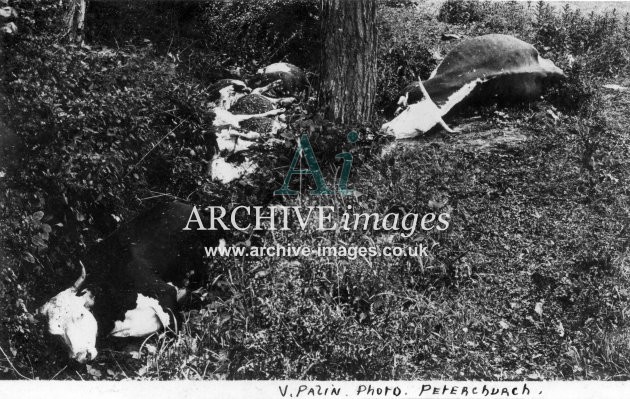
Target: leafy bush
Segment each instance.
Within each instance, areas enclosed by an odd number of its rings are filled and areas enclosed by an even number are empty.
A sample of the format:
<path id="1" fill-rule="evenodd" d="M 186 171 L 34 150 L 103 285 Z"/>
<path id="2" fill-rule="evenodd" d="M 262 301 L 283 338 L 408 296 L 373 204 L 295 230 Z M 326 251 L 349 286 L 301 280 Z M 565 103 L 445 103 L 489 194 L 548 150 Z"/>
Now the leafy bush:
<path id="1" fill-rule="evenodd" d="M 249 66 L 254 62 L 261 65 L 285 59 L 300 66 L 309 67 L 316 65 L 319 57 L 319 28 L 317 2 L 313 0 L 251 0 L 227 1 L 183 1 L 149 3 L 132 1 L 91 4 L 87 24 L 89 37 L 94 41 L 104 42 L 111 45 L 147 39 L 155 43 L 159 51 L 176 51 L 183 46 L 223 55 L 223 62 L 242 67 Z"/>
<path id="2" fill-rule="evenodd" d="M 549 88 L 547 95 L 548 100 L 565 113 L 572 114 L 580 111 L 585 105 L 590 103 L 595 95 L 597 90 L 597 83 L 593 81 L 593 77 L 588 74 L 585 66 L 581 60 L 563 68 L 567 77 L 553 86 Z"/>
<path id="3" fill-rule="evenodd" d="M 204 38 L 211 47 L 225 53 L 240 65 L 248 65 L 253 62 L 262 65 L 281 60 L 285 60 L 308 69 L 314 69 L 318 64 L 320 48 L 318 6 L 318 2 L 311 0 L 296 1 L 292 0 L 240 0 L 231 2 L 211 2 L 204 10 L 202 16 Z"/>
<path id="4" fill-rule="evenodd" d="M 620 17 L 615 10 L 602 13 L 592 12 L 586 15 L 568 5 L 558 9 L 548 2 L 539 1 L 533 6 L 514 1 L 498 2 L 475 0 L 447 1 L 441 7 L 438 19 L 451 24 L 464 24 L 472 35 L 492 33 L 503 33 L 512 34 L 531 43 L 545 56 L 562 65 L 567 63 L 567 58 L 576 59 L 584 65 L 587 72 L 604 76 L 615 76 L 630 69 L 630 13 Z"/>
<path id="5" fill-rule="evenodd" d="M 18 16 L 16 23 L 18 26 L 18 33 L 21 37 L 33 35 L 55 35 L 59 33 L 61 26 L 59 22 L 63 11 L 63 4 L 57 1 L 51 0 L 34 1 L 30 0 L 12 0 L 11 5 L 17 10 Z"/>
<path id="6" fill-rule="evenodd" d="M 610 13 L 583 15 L 580 11 L 565 7 L 559 12 L 552 12 L 548 5 L 544 6 L 539 4 L 536 10 L 537 19 L 533 25 L 534 31 L 534 43 L 559 58 L 569 55 L 572 57 L 581 58 L 585 71 L 603 76 L 614 76 L 630 68 L 630 47 L 627 42 L 630 38 L 629 27 L 629 14 L 621 20 L 614 11 Z"/>
<path id="7" fill-rule="evenodd" d="M 377 12 L 379 35 L 376 109 L 383 110 L 397 100 L 396 96 L 406 86 L 420 77 L 426 79 L 437 65 L 437 61 L 431 50 L 430 43 L 425 39 L 436 33 L 436 29 L 425 26 L 426 22 L 411 8 L 385 7 L 381 6 Z"/>
<path id="8" fill-rule="evenodd" d="M 485 10 L 484 9 L 483 3 L 477 0 L 446 0 L 441 6 L 438 15 L 438 20 L 442 22 L 463 24 L 475 22 L 478 22 L 484 19 Z"/>
<path id="9" fill-rule="evenodd" d="M 112 2 L 94 2 L 89 4 L 86 19 L 86 31 L 88 40 L 113 46 L 130 43 L 140 43 L 144 40 L 149 40 L 155 43 L 161 51 L 166 51 L 170 48 L 177 48 L 179 43 L 187 38 L 195 38 L 195 33 L 198 28 L 198 15 L 203 12 L 203 3 L 196 1 L 163 1 L 150 3 L 124 0 Z"/>

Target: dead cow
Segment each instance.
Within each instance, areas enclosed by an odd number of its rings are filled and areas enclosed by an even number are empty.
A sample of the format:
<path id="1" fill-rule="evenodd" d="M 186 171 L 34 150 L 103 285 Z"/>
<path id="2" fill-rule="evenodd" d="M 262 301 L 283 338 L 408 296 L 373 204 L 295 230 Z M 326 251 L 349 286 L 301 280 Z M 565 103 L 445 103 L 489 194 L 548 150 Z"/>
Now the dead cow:
<path id="1" fill-rule="evenodd" d="M 300 68 L 292 64 L 283 62 L 278 62 L 259 69 L 255 80 L 259 84 L 268 84 L 279 80 L 282 83 L 278 87 L 274 87 L 272 94 L 281 95 L 295 96 L 305 91 L 308 86 L 308 81 L 305 72 Z"/>
<path id="2" fill-rule="evenodd" d="M 243 81 L 232 79 L 222 79 L 212 84 L 208 89 L 208 99 L 215 103 L 215 107 L 237 113 L 242 113 L 237 110 L 231 110 L 232 107 L 244 98 L 254 96 L 263 98 L 268 102 L 277 105 L 284 106 L 289 105 L 296 101 L 295 97 L 278 98 L 265 96 L 264 94 L 271 91 L 275 88 L 282 86 L 282 80 L 277 80 L 265 86 L 252 89 L 246 86 Z"/>
<path id="3" fill-rule="evenodd" d="M 295 97 L 278 98 L 266 96 L 267 93 L 285 92 L 284 88 L 293 88 L 302 87 L 298 84 L 304 77 L 304 73 L 296 67 L 289 64 L 280 63 L 261 69 L 259 74 L 260 82 L 267 85 L 250 89 L 241 81 L 224 79 L 211 86 L 209 99 L 215 102 L 215 106 L 212 110 L 213 125 L 216 129 L 217 150 L 209 164 L 208 172 L 214 180 L 226 184 L 238 179 L 256 170 L 257 165 L 246 153 L 272 141 L 276 133 L 286 125 L 281 120 L 286 109 L 276 107 L 285 107 L 296 101 Z"/>
<path id="4" fill-rule="evenodd" d="M 389 122 L 383 125 L 383 130 L 393 135 L 398 139 L 412 138 L 431 129 L 438 124 L 445 126 L 441 118 L 463 101 L 471 99 L 486 100 L 494 99 L 509 100 L 529 100 L 537 98 L 541 93 L 547 78 L 556 78 L 565 76 L 562 70 L 554 65 L 552 61 L 542 58 L 533 46 L 512 36 L 497 34 L 490 34 L 463 41 L 449 53 L 426 81 L 418 81 L 406 88 L 396 104 L 404 110 Z"/>
<path id="5" fill-rule="evenodd" d="M 97 339 L 144 337 L 166 329 L 177 330 L 182 321 L 180 303 L 186 296 L 187 288 L 200 287 L 205 279 L 207 268 L 203 254 L 203 245 L 217 245 L 224 242 L 222 231 L 184 231 L 194 206 L 177 201 L 171 201 L 154 206 L 130 221 L 92 248 L 86 258 L 87 272 L 83 264 L 81 275 L 72 286 L 60 292 L 44 304 L 36 313 L 43 319 L 50 334 L 61 338 L 70 356 L 82 364 L 97 357 Z M 180 289 L 170 283 L 186 288 Z"/>

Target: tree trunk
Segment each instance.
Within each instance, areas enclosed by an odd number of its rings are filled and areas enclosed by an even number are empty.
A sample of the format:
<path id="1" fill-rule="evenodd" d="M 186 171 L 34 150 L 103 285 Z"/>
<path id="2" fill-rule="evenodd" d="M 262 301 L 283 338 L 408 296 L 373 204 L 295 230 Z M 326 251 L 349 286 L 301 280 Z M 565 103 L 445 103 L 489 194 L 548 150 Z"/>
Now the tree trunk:
<path id="1" fill-rule="evenodd" d="M 376 90 L 376 60 L 377 40 L 376 17 L 376 0 L 322 0 L 321 16 L 322 30 L 322 53 L 320 69 L 321 75 L 319 97 L 320 106 L 324 107 L 326 119 L 344 124 L 354 124 L 368 121 L 372 116 Z"/>
<path id="2" fill-rule="evenodd" d="M 71 42 L 80 43 L 83 41 L 84 25 L 87 4 L 86 3 L 87 0 L 67 0 L 68 6 L 63 18 L 64 24 L 64 31 L 66 39 Z"/>

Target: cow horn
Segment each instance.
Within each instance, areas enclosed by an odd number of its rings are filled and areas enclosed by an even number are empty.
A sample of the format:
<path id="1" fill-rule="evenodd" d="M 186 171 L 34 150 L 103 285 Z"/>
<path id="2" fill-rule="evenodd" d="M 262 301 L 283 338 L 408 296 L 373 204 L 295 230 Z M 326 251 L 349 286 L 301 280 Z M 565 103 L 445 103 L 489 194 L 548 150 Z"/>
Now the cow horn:
<path id="1" fill-rule="evenodd" d="M 86 272 L 85 267 L 81 261 L 79 261 L 79 262 L 81 266 L 81 276 L 77 279 L 73 285 L 72 289 L 78 290 L 84 281 L 86 277 Z"/>
<path id="2" fill-rule="evenodd" d="M 440 110 L 430 97 L 423 84 L 421 78 L 418 79 L 419 83 L 419 87 L 423 95 L 430 103 L 434 105 L 436 110 Z M 454 131 L 445 123 L 440 114 L 437 115 L 437 116 L 439 123 L 446 131 L 450 133 L 454 133 Z"/>

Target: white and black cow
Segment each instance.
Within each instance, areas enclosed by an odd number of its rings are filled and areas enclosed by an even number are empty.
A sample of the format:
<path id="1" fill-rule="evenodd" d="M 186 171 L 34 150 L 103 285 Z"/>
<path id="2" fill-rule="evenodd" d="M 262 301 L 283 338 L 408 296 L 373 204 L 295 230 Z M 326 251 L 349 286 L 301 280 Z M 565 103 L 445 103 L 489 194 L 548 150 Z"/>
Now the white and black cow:
<path id="1" fill-rule="evenodd" d="M 438 124 L 445 125 L 441 118 L 465 100 L 530 100 L 539 97 L 544 87 L 546 80 L 565 76 L 562 70 L 554 65 L 552 61 L 542 58 L 533 46 L 512 36 L 500 34 L 490 34 L 465 40 L 451 50 L 427 80 L 415 82 L 405 88 L 396 105 L 401 112 L 389 122 L 383 125 L 383 130 L 399 139 L 411 138 L 429 130 Z"/>
<path id="2" fill-rule="evenodd" d="M 46 320 L 48 333 L 62 338 L 70 357 L 83 364 L 97 356 L 97 340 L 113 337 L 142 337 L 167 329 L 177 330 L 181 320 L 179 303 L 186 291 L 171 284 L 194 286 L 200 285 L 206 274 L 204 262 L 203 245 L 218 245 L 221 241 L 218 232 L 183 231 L 193 209 L 190 204 L 175 201 L 155 206 L 124 225 L 92 249 L 85 261 L 88 270 L 82 266 L 82 274 L 72 286 L 56 295 L 37 310 L 38 316 Z"/>

